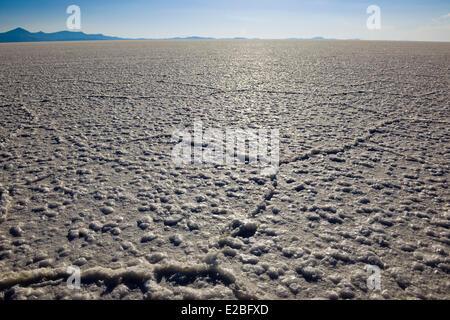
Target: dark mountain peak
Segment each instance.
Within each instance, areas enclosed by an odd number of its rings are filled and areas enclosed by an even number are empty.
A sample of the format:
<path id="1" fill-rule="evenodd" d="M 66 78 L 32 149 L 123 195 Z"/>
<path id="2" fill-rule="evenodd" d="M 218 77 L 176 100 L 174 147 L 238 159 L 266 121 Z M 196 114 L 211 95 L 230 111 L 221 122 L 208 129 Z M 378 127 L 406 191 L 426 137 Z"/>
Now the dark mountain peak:
<path id="1" fill-rule="evenodd" d="M 16 28 L 7 32 L 8 33 L 31 33 L 23 28 L 19 27 L 17 28 Z"/>

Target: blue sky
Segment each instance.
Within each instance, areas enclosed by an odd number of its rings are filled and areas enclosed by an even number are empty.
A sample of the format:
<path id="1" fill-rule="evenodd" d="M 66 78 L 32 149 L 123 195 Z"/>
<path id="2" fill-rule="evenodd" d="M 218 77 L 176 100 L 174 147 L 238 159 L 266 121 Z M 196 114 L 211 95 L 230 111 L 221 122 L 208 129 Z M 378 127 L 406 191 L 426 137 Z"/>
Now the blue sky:
<path id="1" fill-rule="evenodd" d="M 20 26 L 30 31 L 38 31 L 51 32 L 65 30 L 67 17 L 66 9 L 69 5 L 76 4 L 81 8 L 81 31 L 88 33 L 100 33 L 125 37 L 136 37 L 156 38 L 197 35 L 198 36 L 229 37 L 288 38 L 293 37 L 304 38 L 320 36 L 331 38 L 357 38 L 375 40 L 407 40 L 450 41 L 450 0 L 411 0 L 407 1 L 355 0 L 229 0 L 172 0 L 158 1 L 130 0 L 126 1 L 112 0 L 72 0 L 68 1 L 62 0 L 16 0 L 8 1 L 0 0 L 0 33 Z M 373 3 L 381 8 L 381 30 L 367 30 L 366 21 L 369 16 L 366 12 L 366 8 Z"/>

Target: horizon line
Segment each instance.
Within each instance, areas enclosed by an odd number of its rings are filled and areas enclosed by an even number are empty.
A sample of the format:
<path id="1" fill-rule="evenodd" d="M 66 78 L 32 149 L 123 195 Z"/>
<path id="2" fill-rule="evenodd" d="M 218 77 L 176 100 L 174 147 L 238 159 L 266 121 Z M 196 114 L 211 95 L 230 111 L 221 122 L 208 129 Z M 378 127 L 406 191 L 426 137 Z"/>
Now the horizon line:
<path id="1" fill-rule="evenodd" d="M 18 27 L 2 32 L 0 34 L 4 34 L 16 30 L 23 30 L 31 34 L 41 33 L 46 34 L 52 34 L 64 32 L 74 33 L 78 33 L 89 36 L 101 36 L 113 38 L 119 38 L 117 39 L 102 39 L 94 40 L 96 39 L 74 40 L 54 40 L 44 41 L 40 40 L 32 41 L 20 41 L 0 42 L 1 43 L 15 43 L 38 42 L 65 42 L 88 41 L 155 41 L 162 40 L 160 41 L 175 40 L 288 40 L 292 41 L 299 40 L 314 40 L 345 41 L 371 41 L 404 42 L 431 42 L 446 43 L 450 42 L 449 40 L 424 40 L 382 39 L 372 40 L 374 39 L 354 38 L 328 38 L 321 36 L 316 36 L 307 38 L 303 37 L 282 37 L 272 38 L 254 37 L 234 36 L 227 37 L 205 36 L 192 35 L 186 36 L 172 36 L 157 38 L 147 38 L 141 37 L 135 38 L 131 38 L 112 35 L 107 35 L 103 33 L 86 33 L 80 29 L 78 30 L 70 30 L 66 29 L 52 32 L 46 32 L 41 30 L 37 31 L 30 31 L 22 27 Z"/>

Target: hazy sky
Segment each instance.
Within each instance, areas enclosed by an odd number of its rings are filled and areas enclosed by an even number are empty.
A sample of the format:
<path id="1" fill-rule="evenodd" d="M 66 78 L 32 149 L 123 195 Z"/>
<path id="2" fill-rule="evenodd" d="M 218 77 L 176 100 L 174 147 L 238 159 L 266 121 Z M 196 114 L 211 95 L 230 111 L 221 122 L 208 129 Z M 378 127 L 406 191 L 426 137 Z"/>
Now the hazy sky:
<path id="1" fill-rule="evenodd" d="M 450 41 L 450 0 L 372 0 L 368 1 L 356 0 L 226 0 L 219 1 L 213 0 L 130 0 L 126 1 L 112 0 L 61 0 L 14 0 L 8 1 L 0 0 L 0 33 L 20 26 L 30 31 L 38 31 L 51 32 L 65 30 L 67 17 L 66 8 L 73 3 L 81 7 L 81 31 L 88 33 L 100 33 L 125 37 L 136 37 L 157 38 L 179 36 L 248 37 L 269 38 L 311 37 L 320 36 L 331 38 L 348 38 L 402 40 Z M 381 8 L 381 30 L 367 30 L 366 21 L 369 16 L 366 12 L 367 7 L 374 4 Z"/>

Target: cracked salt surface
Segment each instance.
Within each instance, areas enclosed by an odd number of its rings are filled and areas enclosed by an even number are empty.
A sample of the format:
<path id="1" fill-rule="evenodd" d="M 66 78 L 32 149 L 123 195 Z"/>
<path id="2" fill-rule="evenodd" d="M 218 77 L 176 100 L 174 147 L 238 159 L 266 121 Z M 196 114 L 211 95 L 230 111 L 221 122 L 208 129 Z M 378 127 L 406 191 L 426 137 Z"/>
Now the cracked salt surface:
<path id="1" fill-rule="evenodd" d="M 450 221 L 448 187 L 449 125 L 448 64 L 450 48 L 448 43 L 336 41 L 121 41 L 114 42 L 9 44 L 0 46 L 1 68 L 0 117 L 0 297 L 6 299 L 352 299 L 448 299 L 450 292 L 449 269 Z M 171 160 L 172 134 L 176 129 L 192 128 L 195 120 L 201 120 L 204 128 L 263 128 L 280 130 L 280 165 L 276 175 L 262 176 L 257 165 L 175 165 Z M 373 290 L 367 287 L 367 265 L 381 269 L 381 288 Z M 81 271 L 81 289 L 67 288 L 68 266 L 78 266 Z"/>

